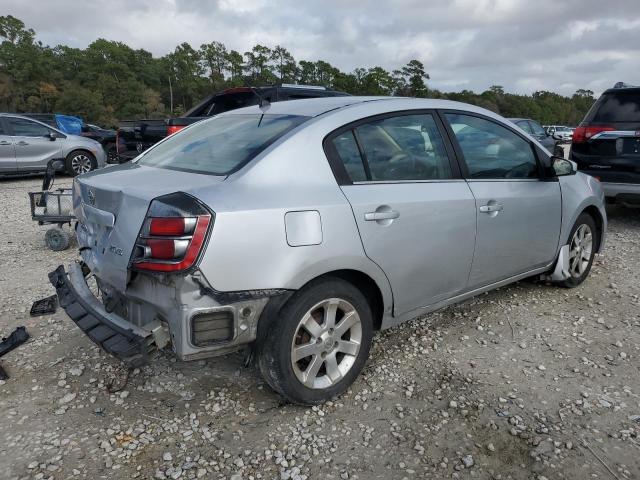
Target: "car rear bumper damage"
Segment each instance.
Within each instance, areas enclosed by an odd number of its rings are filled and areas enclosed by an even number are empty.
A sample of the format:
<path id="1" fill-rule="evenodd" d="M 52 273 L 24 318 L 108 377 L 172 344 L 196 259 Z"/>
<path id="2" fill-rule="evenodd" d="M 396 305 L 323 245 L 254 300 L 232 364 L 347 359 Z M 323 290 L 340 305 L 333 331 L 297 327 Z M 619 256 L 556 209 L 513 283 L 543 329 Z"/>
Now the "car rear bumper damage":
<path id="1" fill-rule="evenodd" d="M 270 299 L 275 299 L 287 294 L 286 290 L 247 291 L 239 292 L 217 292 L 207 285 L 202 277 L 181 278 L 178 286 L 161 284 L 151 276 L 138 277 L 131 285 L 126 296 L 110 297 L 123 307 L 111 312 L 93 293 L 86 282 L 91 273 L 85 263 L 72 263 L 67 273 L 62 265 L 48 275 L 56 290 L 60 304 L 79 328 L 104 350 L 133 367 L 146 364 L 157 350 L 169 346 L 181 360 L 192 360 L 216 356 L 235 351 L 256 340 L 258 322 Z M 127 318 L 119 312 L 127 312 Z"/>
<path id="2" fill-rule="evenodd" d="M 60 305 L 81 330 L 95 343 L 107 352 L 113 355 L 132 367 L 143 365 L 148 361 L 149 357 L 156 349 L 154 338 L 152 331 L 140 328 L 111 313 L 107 312 L 104 307 L 93 294 L 86 282 L 84 273 L 80 264 L 75 263 L 70 266 L 68 274 L 62 265 L 49 274 L 50 281 L 56 290 Z"/>

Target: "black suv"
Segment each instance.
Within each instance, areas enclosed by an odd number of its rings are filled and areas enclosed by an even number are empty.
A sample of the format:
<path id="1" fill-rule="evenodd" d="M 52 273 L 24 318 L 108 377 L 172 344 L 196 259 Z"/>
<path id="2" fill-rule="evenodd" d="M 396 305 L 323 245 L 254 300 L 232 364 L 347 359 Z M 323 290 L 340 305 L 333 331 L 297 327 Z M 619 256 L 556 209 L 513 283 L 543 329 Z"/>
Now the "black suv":
<path id="1" fill-rule="evenodd" d="M 117 150 L 119 161 L 126 161 L 136 156 L 159 141 L 191 124 L 210 116 L 240 108 L 259 104 L 262 101 L 275 102 L 291 100 L 349 95 L 343 92 L 328 90 L 324 87 L 316 86 L 283 84 L 278 86 L 250 87 L 237 87 L 224 90 L 209 96 L 182 116 L 168 119 L 150 119 L 121 122 L 118 132 L 117 145 Z"/>
<path id="2" fill-rule="evenodd" d="M 587 113 L 584 119 L 574 131 L 571 148 L 570 159 L 577 163 L 578 169 L 601 180 L 605 195 L 610 202 L 616 202 L 628 205 L 640 206 L 640 87 L 632 86 L 619 82 L 611 89 L 606 90 Z"/>

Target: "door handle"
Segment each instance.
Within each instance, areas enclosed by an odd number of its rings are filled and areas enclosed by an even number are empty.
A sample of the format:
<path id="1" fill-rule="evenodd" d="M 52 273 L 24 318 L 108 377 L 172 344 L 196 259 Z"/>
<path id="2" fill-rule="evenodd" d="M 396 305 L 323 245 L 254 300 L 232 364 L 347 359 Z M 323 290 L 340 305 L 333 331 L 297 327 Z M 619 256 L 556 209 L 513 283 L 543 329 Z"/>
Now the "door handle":
<path id="1" fill-rule="evenodd" d="M 503 210 L 503 205 L 501 204 L 490 204 L 488 205 L 484 205 L 479 207 L 479 211 L 485 213 L 499 212 Z"/>
<path id="2" fill-rule="evenodd" d="M 11 145 L 11 142 L 5 141 L 0 141 L 0 145 Z"/>
<path id="3" fill-rule="evenodd" d="M 399 212 L 391 210 L 392 211 L 373 212 L 369 212 L 364 214 L 365 221 L 370 221 L 389 220 L 396 219 L 400 216 Z"/>
<path id="4" fill-rule="evenodd" d="M 16 144 L 20 146 L 25 146 L 29 145 L 29 143 L 24 141 L 21 141 Z"/>

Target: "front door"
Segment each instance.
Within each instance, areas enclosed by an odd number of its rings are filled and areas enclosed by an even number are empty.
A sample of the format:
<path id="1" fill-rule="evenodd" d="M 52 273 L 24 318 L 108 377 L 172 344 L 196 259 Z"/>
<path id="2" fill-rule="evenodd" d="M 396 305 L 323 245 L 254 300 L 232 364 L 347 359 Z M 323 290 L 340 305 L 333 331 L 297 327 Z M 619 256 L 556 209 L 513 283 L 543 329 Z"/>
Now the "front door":
<path id="1" fill-rule="evenodd" d="M 381 267 L 390 281 L 394 298 L 394 314 L 399 315 L 453 296 L 465 288 L 472 263 L 476 225 L 475 202 L 468 185 L 460 177 L 443 140 L 443 131 L 438 119 L 431 113 L 412 112 L 375 117 L 344 128 L 325 143 L 334 166 L 338 164 L 348 176 L 341 188 L 351 205 L 366 255 Z"/>
<path id="2" fill-rule="evenodd" d="M 6 130 L 2 118 L 0 118 L 0 173 L 16 173 L 16 165 L 15 152 L 12 138 Z"/>
<path id="3" fill-rule="evenodd" d="M 49 136 L 49 132 L 53 131 L 46 126 L 38 122 L 22 118 L 14 117 L 5 117 L 13 133 L 12 138 L 15 149 L 17 171 L 25 172 L 45 169 L 48 161 L 54 158 L 61 158 L 62 154 L 61 142 L 58 140 L 52 140 Z"/>
<path id="4" fill-rule="evenodd" d="M 469 289 L 480 287 L 550 264 L 556 256 L 561 226 L 561 195 L 559 181 L 540 179 L 540 170 L 533 146 L 526 138 L 497 122 L 480 116 L 449 112 L 444 115 L 456 140 L 459 153 L 463 159 L 469 186 L 475 198 L 477 213 L 477 236 L 475 252 L 469 283 Z"/>

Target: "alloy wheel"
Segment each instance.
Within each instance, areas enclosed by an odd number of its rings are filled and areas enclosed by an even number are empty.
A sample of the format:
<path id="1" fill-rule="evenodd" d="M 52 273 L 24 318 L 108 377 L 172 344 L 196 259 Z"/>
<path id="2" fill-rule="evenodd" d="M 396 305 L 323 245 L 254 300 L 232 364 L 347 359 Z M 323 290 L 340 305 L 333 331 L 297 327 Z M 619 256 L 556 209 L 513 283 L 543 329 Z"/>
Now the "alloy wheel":
<path id="1" fill-rule="evenodd" d="M 91 171 L 92 167 L 91 160 L 87 155 L 83 154 L 78 154 L 73 157 L 71 161 L 71 167 L 74 173 L 78 174 L 82 174 Z"/>
<path id="2" fill-rule="evenodd" d="M 317 389 L 329 388 L 339 382 L 349 371 L 353 366 L 358 355 L 362 339 L 362 326 L 360 316 L 351 303 L 339 298 L 330 298 L 320 302 L 307 311 L 298 324 L 292 343 L 290 353 L 293 370 L 298 380 L 308 388 Z"/>
<path id="3" fill-rule="evenodd" d="M 588 268 L 593 249 L 593 235 L 590 226 L 586 224 L 581 224 L 575 231 L 570 244 L 569 267 L 571 276 L 575 278 L 580 278 Z"/>

